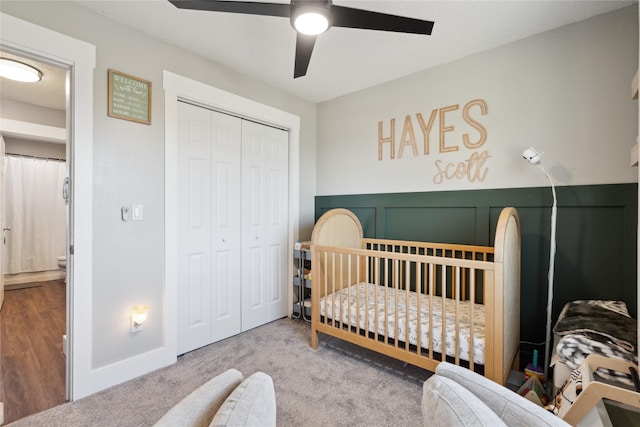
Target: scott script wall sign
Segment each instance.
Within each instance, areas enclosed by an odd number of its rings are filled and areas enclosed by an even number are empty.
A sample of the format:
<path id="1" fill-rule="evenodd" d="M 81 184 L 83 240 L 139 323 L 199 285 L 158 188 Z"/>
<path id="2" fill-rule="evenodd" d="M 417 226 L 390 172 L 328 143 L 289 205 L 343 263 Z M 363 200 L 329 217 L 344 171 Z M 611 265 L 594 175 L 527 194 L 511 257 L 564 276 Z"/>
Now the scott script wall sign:
<path id="1" fill-rule="evenodd" d="M 131 75 L 110 69 L 108 71 L 108 116 L 121 119 L 132 121 L 149 125 L 151 122 L 151 108 L 152 86 L 151 82 Z"/>

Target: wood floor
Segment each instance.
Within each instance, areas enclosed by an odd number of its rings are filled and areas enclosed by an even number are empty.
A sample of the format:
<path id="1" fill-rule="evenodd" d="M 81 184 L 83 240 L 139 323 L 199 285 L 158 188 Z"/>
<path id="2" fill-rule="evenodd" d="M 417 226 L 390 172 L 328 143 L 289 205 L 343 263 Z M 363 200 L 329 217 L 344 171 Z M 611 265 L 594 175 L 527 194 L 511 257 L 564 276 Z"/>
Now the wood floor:
<path id="1" fill-rule="evenodd" d="M 8 423 L 55 406 L 65 402 L 65 359 L 62 349 L 62 336 L 65 330 L 65 322 L 66 286 L 63 280 L 42 282 L 41 286 L 15 290 L 5 291 L 5 299 L 0 315 L 0 401 L 4 401 L 4 422 Z"/>

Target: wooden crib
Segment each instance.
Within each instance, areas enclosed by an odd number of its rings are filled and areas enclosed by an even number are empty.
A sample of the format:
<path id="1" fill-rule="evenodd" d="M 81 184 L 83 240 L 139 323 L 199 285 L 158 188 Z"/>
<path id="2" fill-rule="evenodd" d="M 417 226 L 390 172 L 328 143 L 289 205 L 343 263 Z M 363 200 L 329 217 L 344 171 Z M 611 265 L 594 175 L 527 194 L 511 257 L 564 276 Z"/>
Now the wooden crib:
<path id="1" fill-rule="evenodd" d="M 319 332 L 338 338 L 432 371 L 443 360 L 468 367 L 501 384 L 505 384 L 510 370 L 518 355 L 520 306 L 520 233 L 518 212 L 513 208 L 503 208 L 499 218 L 493 247 L 364 238 L 361 224 L 353 213 L 345 209 L 334 209 L 325 213 L 314 226 L 311 242 L 312 260 L 312 307 L 311 346 L 317 349 Z"/>

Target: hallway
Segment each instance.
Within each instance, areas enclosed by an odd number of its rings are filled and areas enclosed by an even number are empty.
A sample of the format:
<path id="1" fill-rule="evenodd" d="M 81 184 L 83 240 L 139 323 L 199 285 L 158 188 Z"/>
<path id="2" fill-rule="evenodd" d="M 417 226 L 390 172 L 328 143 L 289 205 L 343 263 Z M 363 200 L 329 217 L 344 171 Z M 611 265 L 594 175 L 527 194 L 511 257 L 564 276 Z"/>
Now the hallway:
<path id="1" fill-rule="evenodd" d="M 36 287 L 5 291 L 4 305 L 0 313 L 0 358 L 1 396 L 0 400 L 4 402 L 4 422 L 8 423 L 65 402 L 65 359 L 62 349 L 62 336 L 65 330 L 65 312 L 66 286 L 63 279 L 41 283 Z"/>

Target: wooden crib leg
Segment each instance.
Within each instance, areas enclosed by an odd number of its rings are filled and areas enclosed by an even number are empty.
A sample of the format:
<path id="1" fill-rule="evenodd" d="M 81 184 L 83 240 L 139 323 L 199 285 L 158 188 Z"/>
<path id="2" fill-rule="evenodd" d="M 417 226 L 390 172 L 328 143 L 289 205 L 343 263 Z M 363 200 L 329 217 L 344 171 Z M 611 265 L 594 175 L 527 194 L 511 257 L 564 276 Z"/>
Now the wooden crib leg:
<path id="1" fill-rule="evenodd" d="M 318 347 L 318 334 L 316 330 L 312 326 L 311 333 L 311 346 L 313 349 L 317 349 Z"/>

